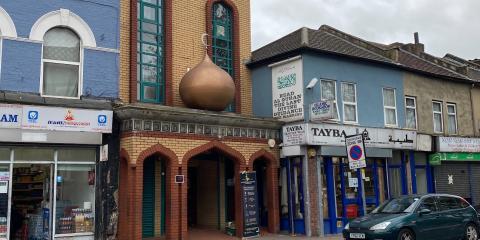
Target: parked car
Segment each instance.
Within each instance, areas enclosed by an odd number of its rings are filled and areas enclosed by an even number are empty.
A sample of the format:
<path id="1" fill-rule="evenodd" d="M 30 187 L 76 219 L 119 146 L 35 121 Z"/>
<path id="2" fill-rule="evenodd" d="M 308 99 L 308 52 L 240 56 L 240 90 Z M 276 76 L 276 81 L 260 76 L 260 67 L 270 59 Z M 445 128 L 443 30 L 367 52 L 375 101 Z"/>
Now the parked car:
<path id="1" fill-rule="evenodd" d="M 345 226 L 342 236 L 346 239 L 393 240 L 455 240 L 460 239 L 477 240 L 479 235 L 478 229 L 480 224 L 477 212 L 466 200 L 458 196 L 443 194 L 429 194 L 425 195 L 404 196 L 392 199 L 387 201 L 378 207 L 369 214 L 355 219 Z"/>

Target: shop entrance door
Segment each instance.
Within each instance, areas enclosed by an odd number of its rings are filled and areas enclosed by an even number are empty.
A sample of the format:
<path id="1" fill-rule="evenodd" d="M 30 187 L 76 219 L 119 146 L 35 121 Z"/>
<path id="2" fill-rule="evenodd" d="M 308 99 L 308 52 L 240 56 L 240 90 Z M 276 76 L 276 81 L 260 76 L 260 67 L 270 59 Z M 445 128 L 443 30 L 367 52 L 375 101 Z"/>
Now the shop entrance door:
<path id="1" fill-rule="evenodd" d="M 302 165 L 303 162 L 301 156 L 288 159 L 283 159 L 281 163 L 280 182 L 281 189 L 280 190 L 281 224 L 280 229 L 288 232 L 292 234 L 305 234 L 304 210 L 304 199 Z"/>

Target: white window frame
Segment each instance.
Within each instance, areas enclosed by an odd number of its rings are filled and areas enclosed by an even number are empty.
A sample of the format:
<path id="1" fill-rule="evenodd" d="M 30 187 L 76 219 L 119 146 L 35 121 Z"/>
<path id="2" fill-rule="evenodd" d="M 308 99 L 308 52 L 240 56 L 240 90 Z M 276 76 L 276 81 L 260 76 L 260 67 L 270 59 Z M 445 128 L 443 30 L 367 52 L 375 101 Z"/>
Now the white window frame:
<path id="1" fill-rule="evenodd" d="M 350 123 L 357 124 L 358 122 L 358 115 L 357 98 L 356 83 L 346 82 L 341 82 L 341 86 L 342 102 L 342 112 L 343 122 L 346 123 Z M 345 85 L 353 85 L 354 87 L 355 102 L 349 102 L 344 100 L 343 90 L 344 86 Z M 349 121 L 345 120 L 345 107 L 346 105 L 353 106 L 355 106 L 355 120 L 357 121 Z"/>
<path id="2" fill-rule="evenodd" d="M 397 110 L 396 105 L 397 107 L 396 100 L 396 89 L 394 88 L 393 88 L 386 87 L 382 88 L 382 98 L 384 113 L 384 122 L 385 126 L 390 127 L 397 127 L 398 125 L 398 117 Z M 393 90 L 394 100 L 394 107 L 389 106 L 385 106 L 385 100 L 384 91 L 386 90 Z M 395 124 L 388 124 L 386 120 L 387 120 L 386 115 L 387 117 L 386 110 L 387 109 L 393 109 L 395 112 Z"/>
<path id="3" fill-rule="evenodd" d="M 79 51 L 79 62 L 74 62 L 58 60 L 44 59 L 43 54 L 44 45 L 42 42 L 41 60 L 40 83 L 40 88 L 39 92 L 42 97 L 56 98 L 67 99 L 80 99 L 83 93 L 83 67 L 84 49 L 83 42 L 80 36 L 77 34 L 80 42 Z M 77 96 L 75 97 L 62 96 L 58 96 L 43 94 L 44 72 L 44 63 L 54 63 L 58 64 L 78 66 L 78 83 Z M 66 28 L 76 33 L 75 30 L 67 27 L 60 26 L 56 26 L 48 30 L 58 27 L 59 28 Z"/>
<path id="4" fill-rule="evenodd" d="M 458 124 L 457 111 L 456 104 L 454 103 L 446 103 L 447 109 L 447 120 L 450 121 L 449 118 L 450 116 L 454 116 L 455 120 L 455 132 L 453 133 L 449 132 L 448 129 L 448 125 L 447 126 L 447 130 L 448 134 L 455 135 L 459 134 L 458 133 Z M 448 110 L 448 107 L 451 106 L 454 108 L 454 113 L 450 113 Z M 449 121 L 447 124 L 450 124 Z"/>
<path id="5" fill-rule="evenodd" d="M 432 111 L 433 129 L 434 133 L 443 133 L 445 131 L 444 127 L 443 110 L 443 103 L 444 102 L 440 101 L 433 100 L 432 103 Z M 439 114 L 441 117 L 441 131 L 436 131 L 435 128 L 435 114 Z M 440 111 L 434 111 L 433 105 L 435 104 L 436 103 L 440 104 Z"/>
<path id="6" fill-rule="evenodd" d="M 413 109 L 413 110 L 415 114 L 415 128 L 411 128 L 407 127 L 407 111 L 405 111 L 405 127 L 409 129 L 418 129 L 418 118 L 416 106 L 416 97 L 410 96 L 405 96 L 405 109 Z M 414 106 L 408 106 L 407 103 L 407 99 L 412 99 L 414 103 Z"/>
<path id="7" fill-rule="evenodd" d="M 323 82 L 333 82 L 334 84 L 334 91 L 335 95 L 334 104 L 336 107 L 336 118 L 334 119 L 329 119 L 332 121 L 340 121 L 340 116 L 338 109 L 337 89 L 336 85 L 337 81 L 335 80 L 325 79 L 321 79 L 320 84 L 320 92 L 321 90 L 320 96 L 322 101 L 326 101 L 327 99 L 323 97 L 323 93 L 322 88 Z"/>

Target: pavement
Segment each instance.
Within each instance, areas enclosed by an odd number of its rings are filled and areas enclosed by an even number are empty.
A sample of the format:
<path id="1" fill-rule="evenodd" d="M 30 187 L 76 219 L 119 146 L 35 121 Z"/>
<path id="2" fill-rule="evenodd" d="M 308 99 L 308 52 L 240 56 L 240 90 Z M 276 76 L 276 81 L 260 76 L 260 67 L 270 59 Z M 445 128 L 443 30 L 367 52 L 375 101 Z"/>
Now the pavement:
<path id="1" fill-rule="evenodd" d="M 222 232 L 213 230 L 201 229 L 190 229 L 188 235 L 188 240 L 238 240 L 239 238 L 229 236 Z M 319 240 L 342 240 L 341 235 L 329 236 L 323 238 L 317 237 L 294 236 L 278 234 L 271 234 L 262 232 L 261 236 L 257 238 L 249 238 L 255 240 L 255 239 L 262 240 L 279 240 L 277 239 L 284 240 L 314 240 L 312 239 Z"/>

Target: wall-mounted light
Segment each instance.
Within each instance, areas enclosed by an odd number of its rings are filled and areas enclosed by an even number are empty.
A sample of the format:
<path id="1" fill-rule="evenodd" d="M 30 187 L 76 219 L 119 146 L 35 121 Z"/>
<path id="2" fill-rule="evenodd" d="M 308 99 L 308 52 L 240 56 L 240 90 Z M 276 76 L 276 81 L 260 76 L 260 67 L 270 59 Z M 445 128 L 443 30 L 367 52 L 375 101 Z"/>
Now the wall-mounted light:
<path id="1" fill-rule="evenodd" d="M 315 78 L 311 79 L 311 80 L 306 87 L 307 89 L 311 89 L 317 84 L 318 80 L 317 78 Z"/>

